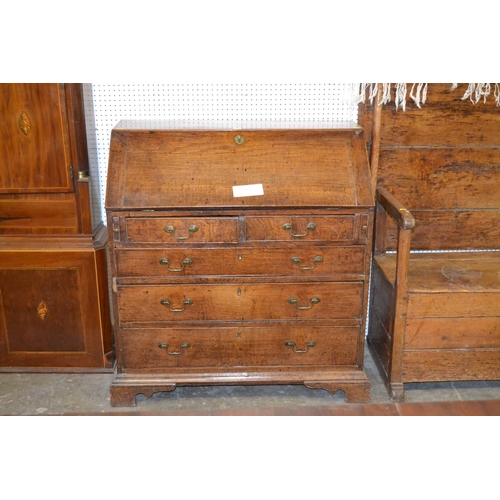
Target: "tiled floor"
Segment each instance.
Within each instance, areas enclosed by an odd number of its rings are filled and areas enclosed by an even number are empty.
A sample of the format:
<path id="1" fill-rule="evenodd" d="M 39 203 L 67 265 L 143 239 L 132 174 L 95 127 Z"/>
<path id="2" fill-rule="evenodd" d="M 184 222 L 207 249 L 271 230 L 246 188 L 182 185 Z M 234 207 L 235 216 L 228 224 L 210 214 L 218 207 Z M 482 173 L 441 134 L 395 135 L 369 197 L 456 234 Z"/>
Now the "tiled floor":
<path id="1" fill-rule="evenodd" d="M 137 398 L 137 407 L 115 408 L 109 404 L 109 388 L 113 374 L 80 374 L 0 373 L 0 415 L 55 415 L 78 414 L 176 412 L 187 414 L 208 414 L 240 411 L 259 414 L 278 414 L 286 408 L 289 414 L 291 407 L 316 413 L 330 414 L 333 405 L 345 405 L 344 394 L 340 392 L 334 397 L 324 390 L 310 389 L 300 385 L 179 387 L 172 392 L 156 394 L 146 400 L 141 394 Z M 500 400 L 500 381 L 486 382 L 467 382 L 410 384 L 406 385 L 405 402 L 410 403 L 488 400 Z M 370 353 L 366 348 L 365 370 L 372 383 L 370 404 L 379 405 L 391 403 Z"/>

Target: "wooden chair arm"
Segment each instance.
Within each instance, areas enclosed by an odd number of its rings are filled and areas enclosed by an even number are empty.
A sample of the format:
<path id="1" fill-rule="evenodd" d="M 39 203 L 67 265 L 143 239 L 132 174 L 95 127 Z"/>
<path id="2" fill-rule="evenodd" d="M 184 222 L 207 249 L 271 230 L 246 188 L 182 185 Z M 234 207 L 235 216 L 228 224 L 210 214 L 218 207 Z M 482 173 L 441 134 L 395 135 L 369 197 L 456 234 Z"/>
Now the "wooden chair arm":
<path id="1" fill-rule="evenodd" d="M 384 209 L 396 222 L 402 230 L 412 230 L 415 226 L 415 220 L 411 213 L 390 193 L 384 188 L 378 185 L 376 192 L 376 200 Z"/>

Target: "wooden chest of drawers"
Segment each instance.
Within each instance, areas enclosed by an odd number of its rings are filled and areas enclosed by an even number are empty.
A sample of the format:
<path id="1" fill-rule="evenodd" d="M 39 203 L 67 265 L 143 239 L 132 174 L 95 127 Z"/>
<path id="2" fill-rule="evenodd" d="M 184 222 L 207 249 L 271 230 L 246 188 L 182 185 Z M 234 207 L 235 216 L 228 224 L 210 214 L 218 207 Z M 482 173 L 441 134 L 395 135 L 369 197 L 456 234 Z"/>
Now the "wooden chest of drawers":
<path id="1" fill-rule="evenodd" d="M 143 122 L 120 122 L 112 133 L 106 198 L 116 333 L 117 372 L 111 387 L 111 405 L 118 406 L 135 405 L 135 395 L 174 390 L 179 385 L 233 384 L 302 384 L 334 393 L 345 390 L 347 401 L 366 402 L 369 398 L 369 381 L 363 371 L 363 351 L 366 316 L 368 276 L 374 206 L 362 129 L 354 125 L 345 128 L 212 130 Z"/>

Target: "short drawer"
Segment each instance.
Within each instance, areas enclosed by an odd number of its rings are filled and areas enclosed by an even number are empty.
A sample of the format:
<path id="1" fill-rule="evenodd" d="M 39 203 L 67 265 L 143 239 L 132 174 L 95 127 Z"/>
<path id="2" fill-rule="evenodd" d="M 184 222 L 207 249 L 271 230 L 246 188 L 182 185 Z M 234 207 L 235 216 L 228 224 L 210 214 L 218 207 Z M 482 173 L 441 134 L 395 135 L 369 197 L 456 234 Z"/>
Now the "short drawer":
<path id="1" fill-rule="evenodd" d="M 353 215 L 347 215 L 315 216 L 266 216 L 246 217 L 244 225 L 246 241 L 332 241 L 353 242 L 359 239 L 356 224 L 359 220 L 359 216 Z M 361 239 L 366 239 L 367 227 L 365 228 Z"/>
<path id="2" fill-rule="evenodd" d="M 242 247 L 232 248 L 168 248 L 160 250 L 152 249 L 116 249 L 115 256 L 118 277 L 137 277 L 141 276 L 154 277 L 200 276 L 233 276 L 237 275 L 244 276 L 278 275 L 305 276 L 325 275 L 330 276 L 360 276 L 364 274 L 365 247 L 326 247 L 328 246 L 277 248 L 264 246 L 249 248 Z"/>
<path id="3" fill-rule="evenodd" d="M 182 244 L 228 242 L 234 242 L 238 241 L 238 221 L 237 217 L 229 218 L 159 218 L 126 218 L 126 231 L 127 241 L 132 242 Z"/>
<path id="4" fill-rule="evenodd" d="M 124 326 L 136 324 L 188 321 L 300 320 L 331 319 L 344 319 L 361 320 L 363 286 L 361 282 L 339 282 L 323 283 L 274 283 L 235 285 L 215 284 L 141 286 L 137 285 L 118 286 L 118 305 L 120 325 Z"/>
<path id="5" fill-rule="evenodd" d="M 121 331 L 121 357 L 123 367 L 129 370 L 202 367 L 232 368 L 258 366 L 317 366 L 356 365 L 360 330 L 359 326 L 345 327 L 328 327 L 295 325 L 285 326 L 281 325 L 258 327 L 243 325 L 239 328 L 136 329 L 126 329 Z"/>

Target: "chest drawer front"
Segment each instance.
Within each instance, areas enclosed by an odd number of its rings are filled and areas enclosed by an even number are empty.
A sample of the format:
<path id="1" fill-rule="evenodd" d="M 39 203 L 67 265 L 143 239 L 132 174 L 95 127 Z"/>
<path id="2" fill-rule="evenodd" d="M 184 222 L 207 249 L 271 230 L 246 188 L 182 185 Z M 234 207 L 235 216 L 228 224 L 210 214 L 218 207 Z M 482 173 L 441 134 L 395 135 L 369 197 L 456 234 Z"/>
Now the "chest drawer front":
<path id="1" fill-rule="evenodd" d="M 118 305 L 120 324 L 124 326 L 134 324 L 188 321 L 300 320 L 331 319 L 345 319 L 360 320 L 363 288 L 362 282 L 345 283 L 341 282 L 320 283 L 223 285 L 219 284 L 196 285 L 126 286 L 118 286 Z"/>
<path id="2" fill-rule="evenodd" d="M 126 218 L 126 236 L 128 242 L 137 243 L 166 243 L 174 245 L 187 245 L 195 243 L 205 243 L 234 242 L 238 241 L 238 220 L 236 217 L 222 218 L 183 218 L 179 217 L 167 218 L 157 217 L 159 218 Z"/>
<path id="3" fill-rule="evenodd" d="M 330 247 L 322 246 L 308 247 L 301 246 L 294 248 L 196 248 L 170 248 L 162 250 L 150 249 L 120 249 L 115 252 L 118 276 L 127 277 L 137 277 L 141 276 L 154 277 L 205 276 L 244 276 L 273 275 L 314 276 L 361 275 L 364 271 L 364 247 Z"/>
<path id="4" fill-rule="evenodd" d="M 357 215 L 347 215 L 315 216 L 283 216 L 245 217 L 245 236 L 247 241 L 291 241 L 295 242 L 306 241 L 331 241 L 352 242 L 358 239 L 356 233 L 356 229 Z"/>
<path id="5" fill-rule="evenodd" d="M 244 325 L 239 328 L 203 328 L 135 330 L 122 330 L 122 357 L 125 368 L 131 370 L 194 367 L 218 367 L 222 368 L 260 366 L 315 366 L 356 365 L 356 359 L 360 328 L 356 326 L 348 327 L 325 327 L 297 325 L 287 326 L 271 326 L 259 327 Z"/>

